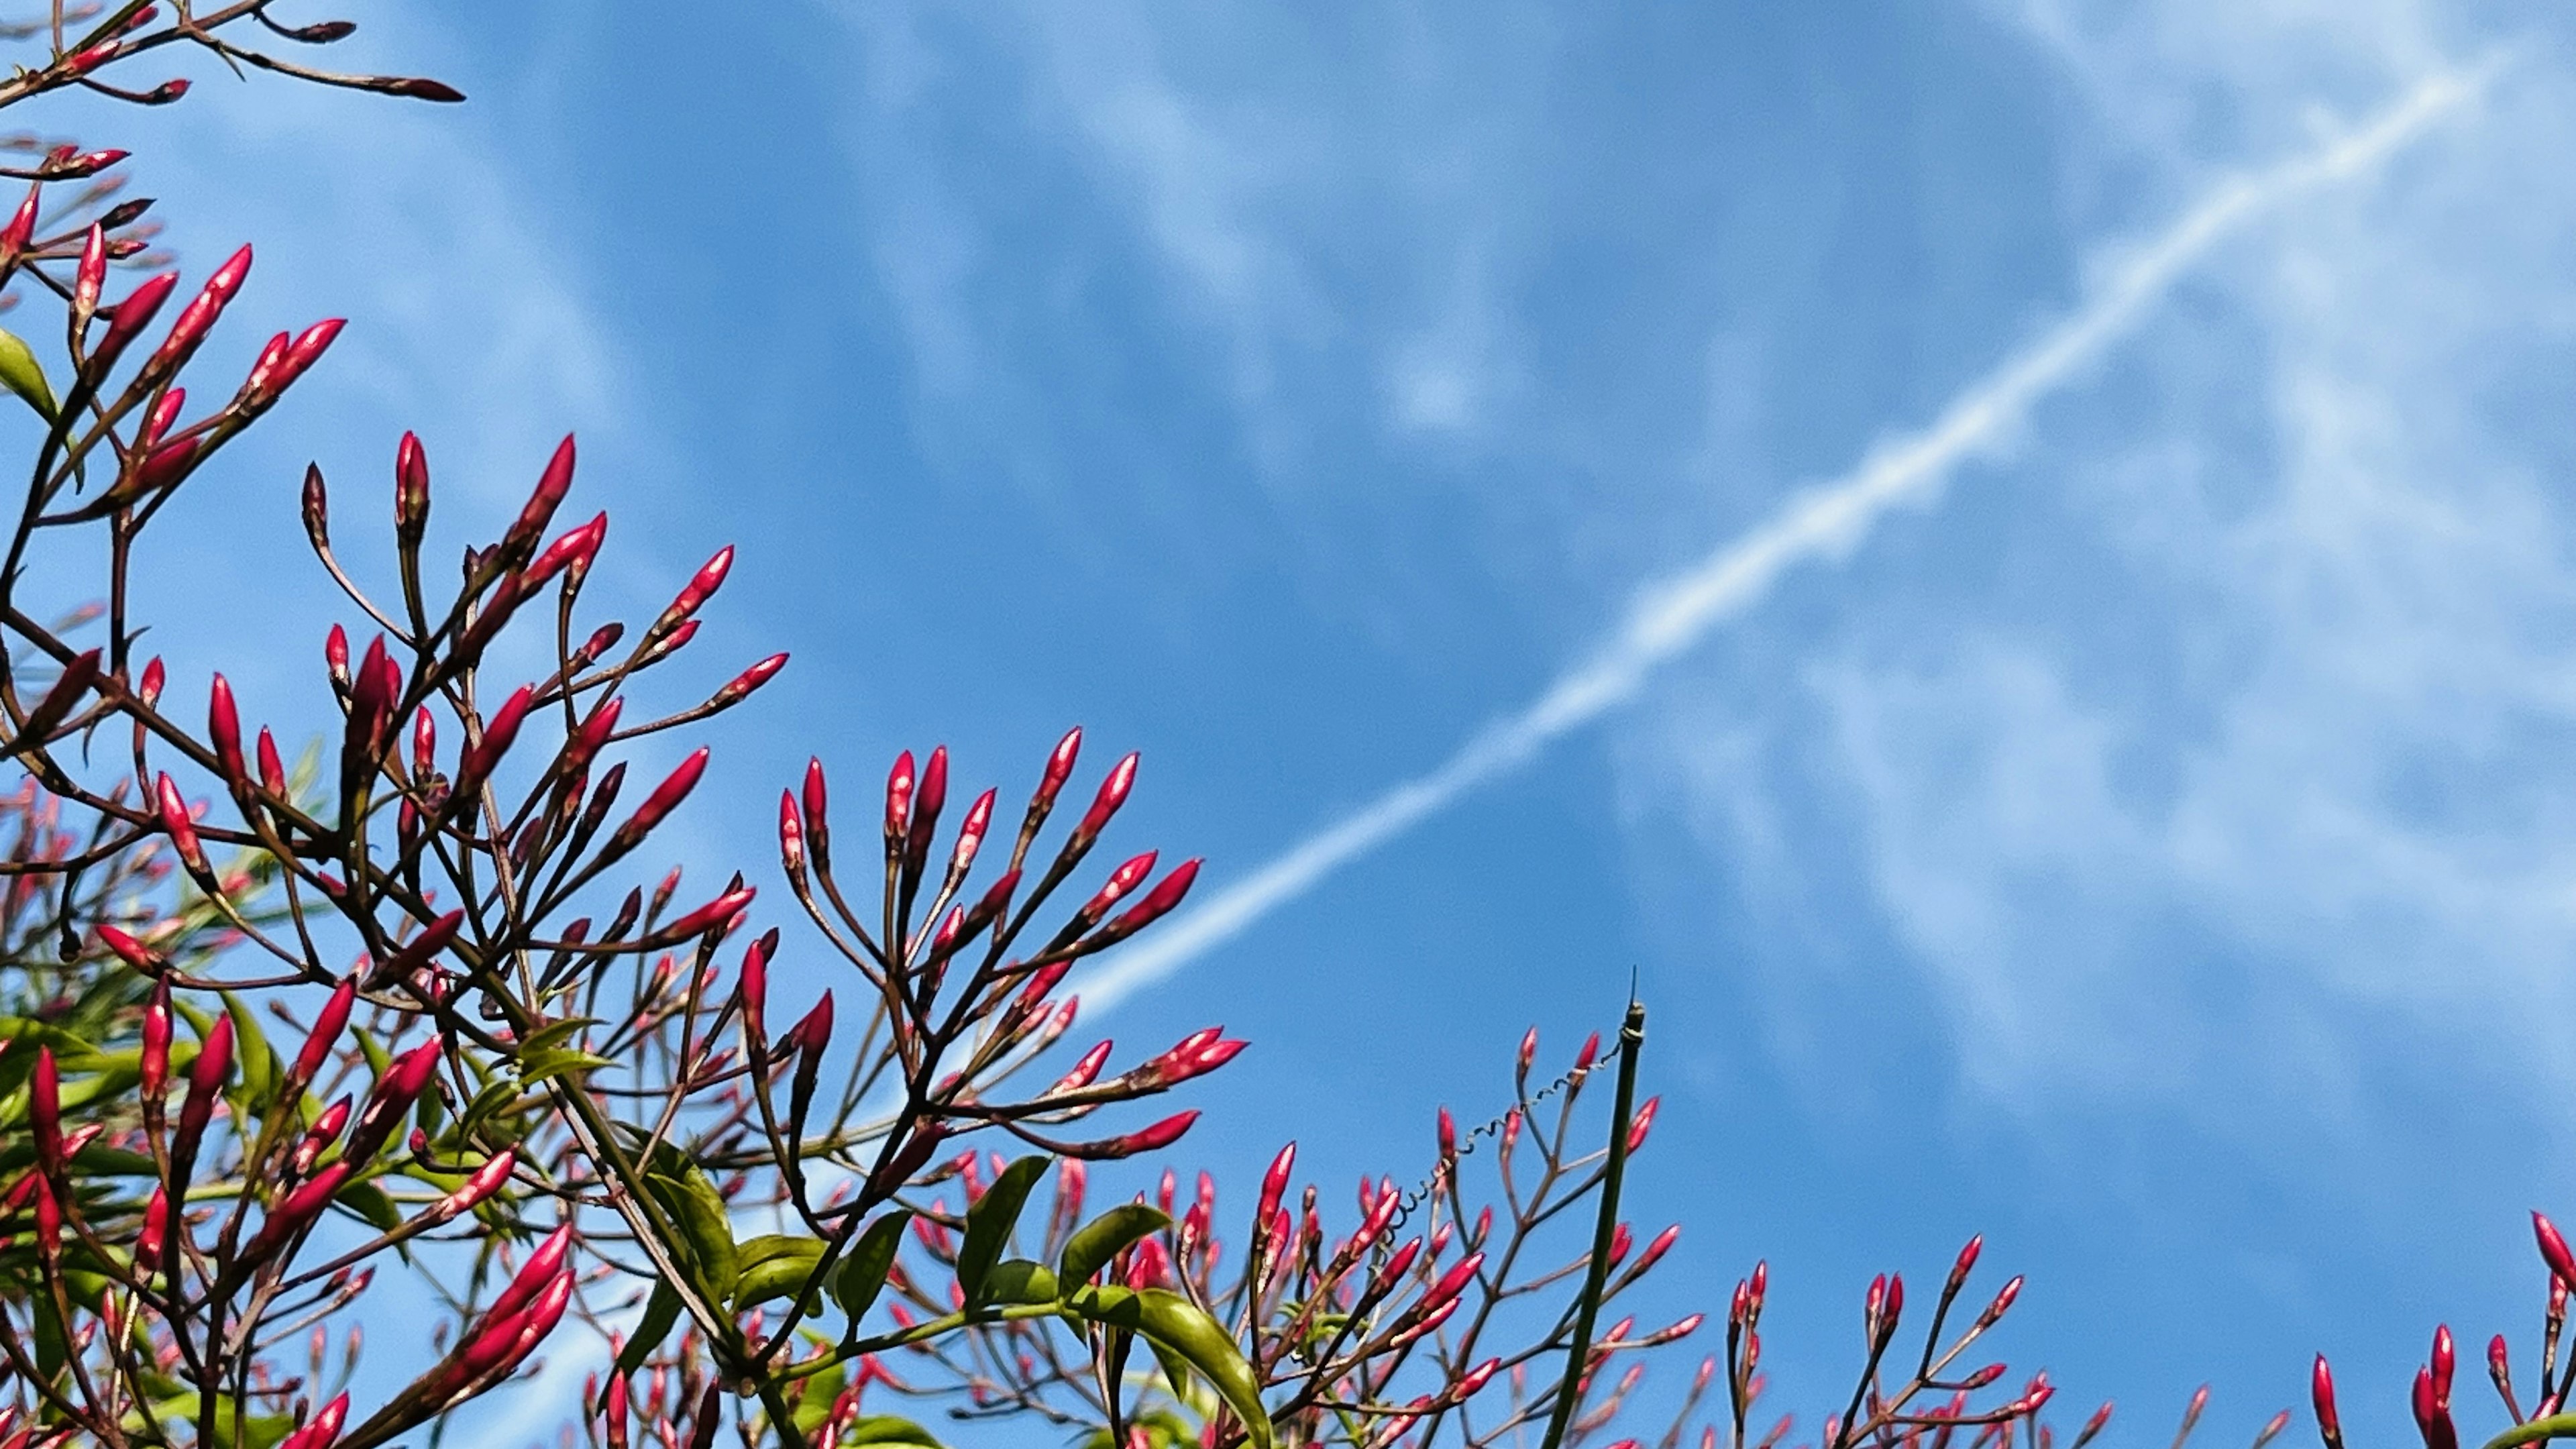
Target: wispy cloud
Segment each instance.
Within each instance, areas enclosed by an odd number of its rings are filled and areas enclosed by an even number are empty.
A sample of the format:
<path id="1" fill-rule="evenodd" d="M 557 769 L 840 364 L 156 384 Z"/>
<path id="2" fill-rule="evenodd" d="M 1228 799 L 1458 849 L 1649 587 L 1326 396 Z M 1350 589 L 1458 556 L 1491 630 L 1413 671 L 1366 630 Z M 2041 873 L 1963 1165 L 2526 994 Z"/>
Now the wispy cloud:
<path id="1" fill-rule="evenodd" d="M 1241 878 L 1081 982 L 1078 989 L 1096 1013 L 1182 968 L 1360 858 L 1632 698 L 1655 672 L 1756 603 L 1794 565 L 1846 555 L 1891 509 L 1930 502 L 1957 466 L 2011 437 L 2034 402 L 2070 382 L 2214 246 L 2314 188 L 2361 175 L 2479 95 L 2494 67 L 2441 71 L 2423 80 L 2363 125 L 2269 168 L 2229 179 L 2142 245 L 2116 254 L 2082 305 L 1956 396 L 1928 426 L 1884 442 L 1848 474 L 1797 495 L 1757 528 L 1713 550 L 1698 565 L 1646 591 L 1609 639 L 1530 704 L 1477 732 L 1434 771 L 1400 783 Z"/>

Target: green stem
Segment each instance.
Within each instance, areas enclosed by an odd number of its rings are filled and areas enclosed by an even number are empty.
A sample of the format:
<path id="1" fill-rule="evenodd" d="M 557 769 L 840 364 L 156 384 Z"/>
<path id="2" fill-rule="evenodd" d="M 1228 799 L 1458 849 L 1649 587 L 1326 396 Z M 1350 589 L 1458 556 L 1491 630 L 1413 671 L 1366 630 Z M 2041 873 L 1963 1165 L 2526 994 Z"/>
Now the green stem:
<path id="1" fill-rule="evenodd" d="M 2552 1438 L 2576 1436 L 2576 1411 L 2537 1419 L 2515 1426 L 2489 1440 L 2483 1449 L 2512 1449 L 2517 1446 L 2544 1441 Z"/>
<path id="2" fill-rule="evenodd" d="M 1632 1115 L 1637 1064 L 1644 1039 L 1645 1008 L 1632 998 L 1621 1031 L 1621 1056 L 1596 1229 L 1585 1283 L 1578 1303 L 1567 1366 L 1541 1449 L 1560 1449 L 1569 1430 L 1585 1374 L 1597 1311 L 1604 1294 L 1611 1246 L 1614 1239 Z"/>

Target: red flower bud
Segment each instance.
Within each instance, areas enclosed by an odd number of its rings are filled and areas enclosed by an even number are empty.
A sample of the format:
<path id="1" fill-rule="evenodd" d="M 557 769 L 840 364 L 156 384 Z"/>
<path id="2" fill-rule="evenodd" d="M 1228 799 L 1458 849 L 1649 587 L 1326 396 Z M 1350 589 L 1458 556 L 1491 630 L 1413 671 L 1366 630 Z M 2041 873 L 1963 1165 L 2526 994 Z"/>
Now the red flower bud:
<path id="1" fill-rule="evenodd" d="M 352 1164 L 345 1160 L 331 1164 L 309 1181 L 295 1188 L 271 1210 L 256 1234 L 235 1259 L 236 1271 L 253 1267 L 273 1256 L 317 1218 L 354 1170 Z"/>
<path id="2" fill-rule="evenodd" d="M 230 781 L 247 784 L 248 776 L 242 750 L 238 716 L 230 685 L 219 672 L 213 678 L 210 693 L 209 716 L 209 739 L 221 767 Z"/>
<path id="3" fill-rule="evenodd" d="M 575 587 L 604 540 L 608 517 L 604 511 L 588 522 L 561 535 L 530 563 L 519 587 L 523 593 L 532 593 L 560 573 L 577 569 Z"/>
<path id="4" fill-rule="evenodd" d="M 1126 861 L 1114 870 L 1098 891 L 1078 912 L 1076 930 L 1085 929 L 1146 877 L 1158 859 L 1158 852 L 1149 850 Z"/>
<path id="5" fill-rule="evenodd" d="M 1658 1262 L 1676 1242 L 1681 1231 L 1680 1226 L 1676 1224 L 1668 1227 L 1651 1240 L 1631 1271 L 1631 1276 L 1641 1276 Z"/>
<path id="6" fill-rule="evenodd" d="M 1474 1277 L 1484 1261 L 1484 1255 L 1480 1252 L 1471 1254 L 1449 1269 L 1431 1288 L 1418 1306 L 1418 1311 L 1426 1314 L 1457 1297 Z"/>
<path id="7" fill-rule="evenodd" d="M 712 701 L 717 707 L 727 707 L 747 697 L 781 671 L 790 657 L 782 652 L 768 656 L 746 668 L 717 692 Z"/>
<path id="8" fill-rule="evenodd" d="M 657 619 L 648 636 L 663 635 L 694 614 L 719 588 L 729 571 L 735 549 L 728 544 L 702 566 Z"/>
<path id="9" fill-rule="evenodd" d="M 287 793 L 288 785 L 280 754 L 270 731 L 264 726 L 260 732 L 257 745 L 261 785 L 273 795 L 282 797 Z"/>
<path id="10" fill-rule="evenodd" d="M 1094 1158 L 1123 1158 L 1141 1153 L 1161 1150 L 1175 1142 L 1188 1131 L 1200 1114 L 1194 1109 L 1172 1115 L 1136 1132 L 1088 1146 L 1092 1149 L 1078 1154 Z"/>
<path id="11" fill-rule="evenodd" d="M 1121 806 L 1131 791 L 1140 756 L 1132 751 L 1118 763 L 1103 782 L 1093 802 L 1074 833 L 1074 840 L 1085 843 L 1095 838 Z"/>
<path id="12" fill-rule="evenodd" d="M 168 984 L 164 981 L 157 984 L 145 1007 L 141 1034 L 139 1091 L 147 1102 L 157 1102 L 166 1088 L 172 1027 Z M 103 936 L 114 928 L 100 927 Z M 115 935 L 131 942 L 121 931 Z"/>
<path id="13" fill-rule="evenodd" d="M 782 789 L 779 811 L 779 835 L 782 861 L 785 869 L 792 878 L 802 878 L 805 857 L 803 827 L 798 815 L 794 792 Z"/>
<path id="14" fill-rule="evenodd" d="M 909 868 L 916 869 L 926 857 L 929 844 L 945 802 L 948 779 L 948 752 L 943 745 L 934 747 L 925 761 L 912 804 L 904 858 Z"/>
<path id="15" fill-rule="evenodd" d="M 1595 1032 L 1589 1036 L 1577 1054 L 1571 1070 L 1576 1074 L 1587 1073 L 1597 1060 L 1600 1040 L 1599 1033 Z"/>
<path id="16" fill-rule="evenodd" d="M 105 231 L 103 226 L 93 223 L 86 234 L 80 259 L 76 267 L 73 309 L 84 318 L 96 311 L 103 286 L 107 261 Z"/>
<path id="17" fill-rule="evenodd" d="M 481 738 L 466 751 L 460 763 L 455 792 L 460 797 L 475 793 L 489 778 L 514 742 L 534 698 L 533 688 L 522 686 L 504 701 L 485 724 Z"/>
<path id="18" fill-rule="evenodd" d="M 505 1148 L 474 1172 L 462 1186 L 439 1200 L 430 1210 L 429 1215 L 437 1222 L 451 1221 L 487 1199 L 507 1181 L 515 1163 L 515 1148 Z"/>
<path id="19" fill-rule="evenodd" d="M 349 1395 L 344 1391 L 329 1402 L 313 1420 L 291 1433 L 278 1445 L 278 1449 L 328 1449 L 337 1439 L 348 1409 Z"/>
<path id="20" fill-rule="evenodd" d="M 1078 757 L 1083 731 L 1077 726 L 1066 733 L 1052 750 L 1040 784 L 1032 799 L 1031 814 L 1041 815 L 1050 809 L 1062 787 L 1070 777 Z"/>
<path id="21" fill-rule="evenodd" d="M 1660 1103 L 1660 1096 L 1649 1099 L 1636 1113 L 1629 1128 L 1624 1150 L 1632 1154 L 1639 1150 L 1645 1141 Z"/>
<path id="22" fill-rule="evenodd" d="M 809 758 L 809 765 L 803 781 L 802 796 L 805 834 L 810 843 L 818 864 L 828 870 L 829 856 L 826 779 L 819 758 Z"/>
<path id="23" fill-rule="evenodd" d="M 432 1079 L 442 1057 L 442 1045 L 434 1039 L 394 1059 L 376 1083 L 343 1151 L 343 1161 L 357 1167 L 371 1160 Z"/>
<path id="24" fill-rule="evenodd" d="M 236 294 L 252 262 L 252 248 L 245 244 L 211 274 L 198 295 L 186 306 L 159 349 L 146 362 L 144 372 L 147 377 L 166 376 L 185 362 Z"/>
<path id="25" fill-rule="evenodd" d="M 1277 1212 L 1286 1189 L 1296 1154 L 1296 1143 L 1292 1141 L 1282 1147 L 1266 1170 L 1255 1215 L 1256 1223 L 1266 1223 Z"/>
<path id="26" fill-rule="evenodd" d="M 2010 1308 L 2021 1290 L 2024 1280 L 2019 1275 L 2007 1282 L 1981 1316 L 1981 1321 L 1990 1324 L 2000 1319 Z"/>
<path id="27" fill-rule="evenodd" d="M 37 1162 L 47 1176 L 60 1180 L 63 1170 L 63 1144 L 60 1121 L 58 1070 L 50 1047 L 40 1046 L 30 1083 L 30 1116 L 33 1129 Z"/>
<path id="28" fill-rule="evenodd" d="M 574 436 L 568 434 L 558 445 L 529 499 L 505 536 L 501 548 L 523 557 L 543 532 L 571 486 L 576 460 Z"/>
<path id="29" fill-rule="evenodd" d="M 156 704 L 164 688 L 166 673 L 161 657 L 155 656 L 147 662 L 141 674 L 137 690 L 138 697 L 148 706 Z"/>
<path id="30" fill-rule="evenodd" d="M 971 806 L 962 826 L 952 855 L 949 869 L 952 876 L 963 876 L 972 866 L 987 830 L 996 799 L 996 790 L 987 788 Z"/>
<path id="31" fill-rule="evenodd" d="M 2447 1411 L 2449 1407 L 2455 1367 L 2455 1351 L 2452 1335 L 2446 1325 L 2437 1325 L 2430 1353 L 2429 1368 L 2438 1408 Z"/>
<path id="32" fill-rule="evenodd" d="M 97 348 L 90 356 L 88 369 L 93 375 L 104 376 L 137 334 L 153 319 L 177 283 L 178 275 L 174 272 L 159 274 L 144 281 L 115 306 L 108 329 Z"/>
<path id="33" fill-rule="evenodd" d="M 203 852 L 188 805 L 172 778 L 166 772 L 159 775 L 156 785 L 156 803 L 161 824 L 190 873 L 201 880 L 210 879 L 211 871 Z"/>
<path id="34" fill-rule="evenodd" d="M 890 770 L 886 790 L 884 833 L 889 842 L 901 840 L 906 835 L 915 783 L 916 769 L 914 757 L 908 749 L 900 753 Z"/>
<path id="35" fill-rule="evenodd" d="M 25 727 L 19 732 L 19 738 L 32 744 L 43 742 L 66 720 L 96 681 L 101 651 L 93 649 L 77 654 L 63 666 L 47 692 L 28 713 Z"/>
<path id="36" fill-rule="evenodd" d="M 416 540 L 424 534 L 431 506 L 429 469 L 423 445 L 415 433 L 406 430 L 398 444 L 395 471 L 395 522 L 398 536 L 406 540 Z"/>
<path id="37" fill-rule="evenodd" d="M 682 761 L 650 795 L 631 817 L 617 828 L 606 848 L 609 854 L 622 854 L 638 843 L 687 797 L 702 776 L 710 755 L 708 747 L 700 747 Z"/>
<path id="38" fill-rule="evenodd" d="M 2571 1256 L 2568 1244 L 2549 1218 L 2535 1210 L 2532 1215 L 2535 1234 L 2540 1251 L 2555 1280 L 2576 1289 L 2576 1256 Z"/>
<path id="39" fill-rule="evenodd" d="M 170 1180 L 185 1183 L 193 1167 L 195 1154 L 218 1094 L 231 1068 L 235 1032 L 229 1014 L 216 1015 L 190 1072 L 190 1082 L 170 1151 Z"/>
<path id="40" fill-rule="evenodd" d="M 1104 1039 L 1085 1052 L 1070 1071 L 1044 1094 L 1050 1096 L 1087 1087 L 1096 1079 L 1112 1050 L 1113 1042 Z"/>
<path id="41" fill-rule="evenodd" d="M 314 1080 L 345 1026 L 354 1002 L 356 983 L 354 977 L 340 982 L 320 1010 L 299 1054 L 289 1080 L 294 1091 Z"/>
<path id="42" fill-rule="evenodd" d="M 653 934 L 657 939 L 670 942 L 684 940 L 728 923 L 745 908 L 756 895 L 756 887 L 742 886 L 730 890 Z"/>
<path id="43" fill-rule="evenodd" d="M 2342 1442 L 2339 1417 L 2332 1374 L 2327 1359 L 2321 1354 L 2315 1358 L 2311 1383 L 2312 1403 L 2322 1439 L 2329 1449 L 2338 1449 Z"/>
<path id="44" fill-rule="evenodd" d="M 14 259 L 25 251 L 38 217 L 41 183 L 32 184 L 10 221 L 0 227 L 0 255 Z"/>

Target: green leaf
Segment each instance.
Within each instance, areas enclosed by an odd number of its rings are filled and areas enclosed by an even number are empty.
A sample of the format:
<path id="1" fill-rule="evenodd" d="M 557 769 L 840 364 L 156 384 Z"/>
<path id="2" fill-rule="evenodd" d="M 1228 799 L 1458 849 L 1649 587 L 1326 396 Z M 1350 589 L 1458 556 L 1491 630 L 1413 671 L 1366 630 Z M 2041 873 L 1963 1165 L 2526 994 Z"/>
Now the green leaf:
<path id="1" fill-rule="evenodd" d="M 703 1172 L 691 1165 L 681 1177 L 647 1174 L 646 1184 L 674 1222 L 699 1280 L 697 1286 L 708 1299 L 721 1300 L 739 1276 L 739 1258 L 723 1199 Z"/>
<path id="2" fill-rule="evenodd" d="M 984 1278 L 981 1302 L 996 1305 L 1023 1305 L 1053 1303 L 1060 1295 L 1057 1276 L 1043 1264 L 1023 1259 L 1009 1259 L 997 1264 Z"/>
<path id="3" fill-rule="evenodd" d="M 922 1446 L 926 1449 L 941 1449 L 940 1442 L 920 1425 L 897 1415 L 861 1416 L 842 1432 L 837 1442 L 843 1445 L 885 1444 Z"/>
<path id="4" fill-rule="evenodd" d="M 1272 1430 L 1256 1374 L 1231 1336 L 1215 1320 L 1183 1296 L 1160 1288 L 1134 1292 L 1116 1288 L 1084 1287 L 1065 1299 L 1069 1311 L 1091 1321 L 1146 1336 L 1159 1355 L 1167 1351 L 1206 1379 L 1246 1428 L 1250 1449 L 1272 1449 Z"/>
<path id="5" fill-rule="evenodd" d="M 1169 1227 L 1170 1219 L 1163 1212 L 1139 1202 L 1115 1206 L 1072 1234 L 1059 1255 L 1057 1279 L 1068 1291 L 1086 1283 L 1121 1250 L 1151 1234 Z"/>
<path id="6" fill-rule="evenodd" d="M 861 1233 L 832 1276 L 831 1295 L 850 1319 L 850 1331 L 855 1335 L 858 1324 L 879 1295 L 894 1262 L 902 1235 L 912 1216 L 911 1210 L 896 1208 L 879 1217 Z"/>
<path id="7" fill-rule="evenodd" d="M 573 1048 L 555 1047 L 525 1053 L 519 1060 L 519 1087 L 523 1090 L 533 1087 L 551 1077 L 580 1074 L 611 1064 L 609 1059 Z"/>
<path id="8" fill-rule="evenodd" d="M 1050 1164 L 1046 1157 L 1031 1155 L 1012 1162 L 967 1212 L 965 1230 L 955 1264 L 956 1278 L 969 1306 L 982 1302 L 983 1281 L 1007 1245 L 1032 1188 Z"/>
<path id="9" fill-rule="evenodd" d="M 575 1017 L 552 1022 L 526 1037 L 519 1045 L 520 1055 L 524 1057 L 563 1045 L 587 1027 L 597 1023 L 597 1018 Z"/>
<path id="10" fill-rule="evenodd" d="M 363 1178 L 347 1184 L 335 1194 L 334 1201 L 354 1211 L 380 1231 L 390 1232 L 401 1224 L 403 1217 L 401 1210 L 375 1180 Z"/>
<path id="11" fill-rule="evenodd" d="M 280 1075 L 279 1062 L 254 1014 L 243 999 L 230 993 L 224 993 L 222 998 L 227 1015 L 232 1019 L 236 1042 L 235 1058 L 239 1072 L 243 1100 L 261 1110 L 265 1109 Z"/>
<path id="12" fill-rule="evenodd" d="M 25 342 L 14 334 L 0 328 L 0 384 L 21 397 L 41 417 L 50 423 L 57 418 L 58 408 L 52 391 L 41 366 Z"/>
<path id="13" fill-rule="evenodd" d="M 677 1322 L 683 1306 L 677 1292 L 668 1282 L 657 1279 L 634 1333 L 627 1341 L 616 1362 L 616 1372 L 621 1376 L 633 1373 L 655 1351 Z"/>
<path id="14" fill-rule="evenodd" d="M 742 1245 L 740 1254 L 741 1266 L 733 1291 L 733 1305 L 738 1312 L 773 1299 L 790 1297 L 806 1284 L 822 1256 L 824 1244 L 816 1238 L 765 1234 Z"/>

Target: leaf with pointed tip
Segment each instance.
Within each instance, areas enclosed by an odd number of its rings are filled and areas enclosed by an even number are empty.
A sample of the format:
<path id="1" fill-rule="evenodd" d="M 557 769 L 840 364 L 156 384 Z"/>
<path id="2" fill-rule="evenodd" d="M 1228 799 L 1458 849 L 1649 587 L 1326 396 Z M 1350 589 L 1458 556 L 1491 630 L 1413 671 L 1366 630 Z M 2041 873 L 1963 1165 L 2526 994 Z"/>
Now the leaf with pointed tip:
<path id="1" fill-rule="evenodd" d="M 967 1212 L 965 1230 L 956 1260 L 956 1278 L 968 1304 L 982 1303 L 984 1280 L 1008 1243 L 1032 1188 L 1051 1163 L 1045 1156 L 1031 1155 L 1012 1162 Z"/>
<path id="2" fill-rule="evenodd" d="M 1072 1234 L 1059 1254 L 1056 1277 L 1067 1292 L 1084 1285 L 1122 1250 L 1145 1237 L 1170 1226 L 1169 1216 L 1142 1202 L 1115 1206 Z"/>
<path id="3" fill-rule="evenodd" d="M 832 1296 L 850 1319 L 850 1333 L 856 1335 L 860 1321 L 881 1292 L 901 1244 L 901 1235 L 913 1215 L 909 1209 L 895 1209 L 883 1214 L 860 1234 L 832 1276 Z"/>

